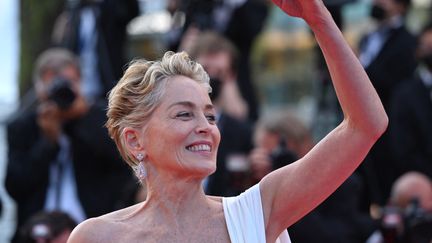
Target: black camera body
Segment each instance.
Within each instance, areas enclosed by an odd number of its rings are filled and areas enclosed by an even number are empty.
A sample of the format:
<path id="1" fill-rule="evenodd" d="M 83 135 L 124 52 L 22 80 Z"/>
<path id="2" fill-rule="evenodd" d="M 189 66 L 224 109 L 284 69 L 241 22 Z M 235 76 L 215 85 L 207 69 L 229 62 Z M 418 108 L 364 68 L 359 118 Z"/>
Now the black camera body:
<path id="1" fill-rule="evenodd" d="M 272 163 L 272 169 L 275 170 L 287 165 L 290 164 L 298 159 L 294 152 L 288 149 L 286 143 L 285 139 L 281 138 L 279 141 L 278 147 L 271 152 L 270 156 L 270 160 Z"/>
<path id="2" fill-rule="evenodd" d="M 418 200 L 413 200 L 407 208 L 406 210 L 396 210 L 395 208 L 389 207 L 384 209 L 381 224 L 380 230 L 383 236 L 385 243 L 430 243 L 432 240 L 432 214 L 423 210 L 419 205 Z M 394 219 L 397 218 L 401 220 L 387 220 L 390 219 Z"/>
<path id="3" fill-rule="evenodd" d="M 418 200 L 413 200 L 407 210 L 405 218 L 406 232 L 409 242 L 414 243 L 430 243 L 432 240 L 432 212 L 427 212 L 420 207 Z"/>
<path id="4" fill-rule="evenodd" d="M 75 92 L 72 90 L 71 85 L 71 81 L 65 78 L 61 77 L 55 77 L 51 85 L 49 86 L 48 91 L 48 99 L 56 103 L 57 106 L 62 110 L 67 110 L 72 105 L 75 100 L 76 96 Z"/>

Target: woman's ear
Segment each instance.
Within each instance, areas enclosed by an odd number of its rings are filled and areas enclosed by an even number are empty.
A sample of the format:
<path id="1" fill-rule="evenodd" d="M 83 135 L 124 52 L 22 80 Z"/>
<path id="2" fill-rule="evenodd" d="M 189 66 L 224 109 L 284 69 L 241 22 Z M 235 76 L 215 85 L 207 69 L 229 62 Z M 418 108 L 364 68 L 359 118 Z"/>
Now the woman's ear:
<path id="1" fill-rule="evenodd" d="M 123 137 L 124 135 L 125 143 L 126 145 L 131 152 L 136 152 L 141 151 L 143 150 L 143 146 L 140 141 L 140 132 L 136 129 L 130 128 L 128 127 L 124 129 Z"/>

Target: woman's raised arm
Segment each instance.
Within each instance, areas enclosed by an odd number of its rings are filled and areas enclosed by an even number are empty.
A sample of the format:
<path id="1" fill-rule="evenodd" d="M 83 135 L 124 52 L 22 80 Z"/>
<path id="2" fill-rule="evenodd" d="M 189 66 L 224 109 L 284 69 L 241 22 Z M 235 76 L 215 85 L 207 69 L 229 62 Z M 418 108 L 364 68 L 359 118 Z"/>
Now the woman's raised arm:
<path id="1" fill-rule="evenodd" d="M 266 234 L 268 242 L 274 241 L 280 232 L 298 220 L 314 208 L 332 193 L 343 183 L 362 161 L 372 146 L 385 130 L 388 123 L 388 119 L 378 96 L 363 68 L 343 37 L 321 0 L 274 0 L 274 3 L 291 16 L 303 18 L 308 24 L 312 30 L 318 43 L 322 50 L 333 81 L 337 96 L 344 114 L 344 120 L 306 155 L 296 162 L 273 172 L 264 177 L 260 183 L 266 228 Z"/>

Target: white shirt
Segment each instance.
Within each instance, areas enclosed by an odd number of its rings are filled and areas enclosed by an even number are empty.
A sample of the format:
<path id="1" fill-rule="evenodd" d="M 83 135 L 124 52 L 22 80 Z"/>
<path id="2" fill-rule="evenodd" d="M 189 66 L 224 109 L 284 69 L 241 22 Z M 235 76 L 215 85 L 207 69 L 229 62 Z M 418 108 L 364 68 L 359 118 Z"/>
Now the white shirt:
<path id="1" fill-rule="evenodd" d="M 76 187 L 76 183 L 72 161 L 70 153 L 70 142 L 66 135 L 61 135 L 59 140 L 60 148 L 57 158 L 50 166 L 49 182 L 44 209 L 48 211 L 59 210 L 67 213 L 78 223 L 86 219 L 86 216 L 79 200 Z"/>
<path id="2" fill-rule="evenodd" d="M 84 95 L 90 103 L 95 100 L 94 99 L 102 94 L 103 90 L 100 79 L 96 48 L 97 50 L 97 42 L 98 34 L 97 36 L 96 15 L 95 10 L 91 7 L 86 7 L 81 10 L 80 15 L 81 20 L 79 28 L 79 40 L 80 50 L 79 50 L 81 70 L 82 82 L 81 88 Z"/>

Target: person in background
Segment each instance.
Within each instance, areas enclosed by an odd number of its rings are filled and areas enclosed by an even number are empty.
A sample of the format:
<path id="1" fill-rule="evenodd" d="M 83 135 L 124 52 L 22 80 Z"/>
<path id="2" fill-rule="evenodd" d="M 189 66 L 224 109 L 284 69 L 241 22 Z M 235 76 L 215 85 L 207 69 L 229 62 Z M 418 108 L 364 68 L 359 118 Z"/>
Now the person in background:
<path id="1" fill-rule="evenodd" d="M 415 56 L 417 41 L 416 37 L 407 29 L 405 17 L 409 10 L 411 5 L 411 0 L 373 0 L 370 14 L 378 26 L 371 32 L 366 34 L 361 40 L 359 46 L 359 58 L 380 98 L 387 112 L 389 112 L 389 105 L 391 97 L 397 85 L 408 78 L 412 77 L 417 64 Z M 395 167 L 391 154 L 393 153 L 389 146 L 390 141 L 387 131 L 373 147 L 359 171 L 368 183 L 367 192 L 365 195 L 369 195 L 369 199 L 365 199 L 364 205 L 365 211 L 369 211 L 369 204 L 384 205 L 389 195 L 392 184 L 399 174 Z"/>
<path id="2" fill-rule="evenodd" d="M 395 164 L 398 169 L 400 174 L 413 170 L 418 171 L 432 178 L 432 23 L 426 25 L 420 34 L 419 39 L 419 44 L 416 54 L 419 61 L 420 65 L 413 77 L 406 80 L 396 87 L 390 104 L 389 116 L 392 122 L 389 127 L 390 146 Z"/>
<path id="3" fill-rule="evenodd" d="M 382 210 L 381 228 L 372 234 L 367 241 L 367 243 L 412 243 L 431 242 L 432 238 L 432 183 L 431 179 L 422 173 L 411 171 L 400 176 L 393 185 L 390 197 L 388 201 L 388 205 Z"/>
<path id="4" fill-rule="evenodd" d="M 237 80 L 239 54 L 235 46 L 227 39 L 215 32 L 207 31 L 202 33 L 193 41 L 191 49 L 187 51 L 191 57 L 201 64 L 210 77 L 212 88 L 214 92 L 211 95 L 213 99 L 213 103 L 218 106 L 220 110 L 224 111 L 228 115 L 238 120 L 248 120 L 248 111 L 249 107 L 241 95 Z"/>
<path id="5" fill-rule="evenodd" d="M 167 52 L 160 61 L 139 60 L 131 64 L 122 78 L 110 93 L 107 127 L 125 161 L 136 170 L 138 178 L 147 184 L 147 201 L 84 222 L 74 228 L 68 243 L 103 242 L 265 242 L 291 242 L 286 229 L 315 208 L 348 178 L 362 161 L 372 146 L 387 128 L 388 120 L 378 96 L 363 69 L 321 0 L 292 0 L 278 1 L 274 3 L 288 14 L 305 20 L 313 31 L 325 55 L 345 117 L 341 123 L 302 158 L 267 175 L 259 182 L 238 196 L 230 197 L 206 196 L 202 183 L 205 178 L 216 171 L 217 152 L 221 137 L 216 122 L 216 113 L 209 96 L 211 89 L 208 75 L 201 65 L 190 59 L 186 53 Z"/>
<path id="6" fill-rule="evenodd" d="M 270 172 L 289 164 L 304 156 L 313 146 L 312 138 L 307 127 L 293 112 L 276 111 L 261 117 L 255 125 L 254 138 L 254 148 L 250 153 L 249 158 L 251 165 L 251 172 L 255 183 L 261 179 Z"/>
<path id="7" fill-rule="evenodd" d="M 417 63 L 415 58 L 416 38 L 406 27 L 406 17 L 411 5 L 411 0 L 373 0 L 370 15 L 377 25 L 376 29 L 368 33 L 360 40 L 359 47 L 359 58 L 370 78 L 373 84 L 381 98 L 385 108 L 387 108 L 389 100 L 395 86 L 403 80 L 410 77 L 414 72 Z"/>
<path id="8" fill-rule="evenodd" d="M 128 168 L 123 165 L 114 144 L 103 126 L 106 120 L 106 102 L 102 99 L 91 104 L 87 103 L 81 92 L 80 87 L 81 83 L 78 59 L 70 52 L 64 49 L 54 48 L 45 51 L 38 57 L 34 74 L 34 84 L 38 99 L 34 109 L 20 110 L 9 119 L 7 126 L 8 160 L 5 184 L 9 194 L 17 204 L 18 228 L 33 214 L 42 210 L 58 210 L 66 212 L 77 222 L 114 210 L 114 203 L 120 194 L 124 184 L 129 180 L 131 174 Z"/>
<path id="9" fill-rule="evenodd" d="M 35 214 L 29 218 L 19 230 L 19 234 L 18 243 L 66 243 L 72 231 L 77 225 L 76 221 L 71 218 L 68 214 L 60 211 L 52 211 L 50 212 L 42 211 Z"/>
<path id="10" fill-rule="evenodd" d="M 432 212 L 432 183 L 431 178 L 422 173 L 412 171 L 404 174 L 398 178 L 393 185 L 390 200 L 390 205 L 396 206 L 402 208 L 408 208 L 414 199 L 418 200 L 419 206 L 423 209 L 428 212 Z"/>
<path id="11" fill-rule="evenodd" d="M 139 6 L 137 0 L 67 0 L 65 9 L 59 16 L 54 26 L 52 38 L 53 45 L 68 49 L 77 55 L 80 58 L 81 84 L 82 93 L 89 103 L 100 98 L 106 98 L 107 92 L 112 88 L 123 73 L 123 67 L 126 63 L 126 51 L 127 37 L 126 28 L 128 23 L 134 18 L 139 15 Z"/>

